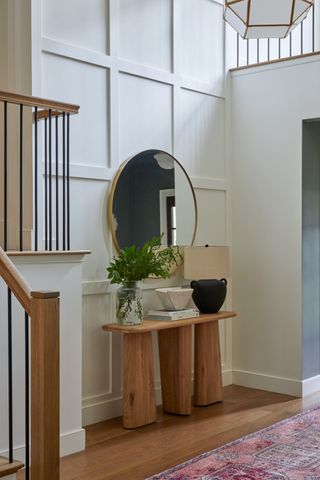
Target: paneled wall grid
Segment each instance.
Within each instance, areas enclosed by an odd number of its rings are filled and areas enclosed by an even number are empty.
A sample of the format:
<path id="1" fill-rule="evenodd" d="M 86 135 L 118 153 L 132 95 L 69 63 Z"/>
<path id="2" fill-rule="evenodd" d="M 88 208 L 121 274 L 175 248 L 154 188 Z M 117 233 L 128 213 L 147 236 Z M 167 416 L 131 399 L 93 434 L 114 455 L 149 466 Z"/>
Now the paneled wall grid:
<path id="1" fill-rule="evenodd" d="M 114 320 L 114 294 L 105 278 L 105 268 L 114 253 L 106 218 L 106 208 L 109 185 L 120 164 L 134 153 L 149 148 L 158 148 L 170 152 L 184 165 L 190 176 L 196 192 L 199 214 L 196 243 L 225 244 L 230 240 L 228 213 L 229 204 L 228 169 L 225 152 L 225 30 L 222 16 L 223 0 L 105 0 L 56 2 L 52 0 L 32 0 L 33 80 L 33 94 L 78 103 L 80 107 L 80 115 L 74 119 L 72 127 L 71 180 L 73 231 L 73 248 L 89 248 L 93 252 L 84 265 L 83 332 L 84 381 L 83 386 L 84 423 L 91 423 L 120 414 L 121 398 L 121 338 L 101 333 L 101 325 Z M 221 328 L 223 365 L 226 383 L 231 382 L 231 323 L 223 322 Z M 157 301 L 153 289 L 160 285 L 146 284 L 145 289 L 146 308 Z M 174 278 L 166 283 L 176 284 L 182 280 Z"/>

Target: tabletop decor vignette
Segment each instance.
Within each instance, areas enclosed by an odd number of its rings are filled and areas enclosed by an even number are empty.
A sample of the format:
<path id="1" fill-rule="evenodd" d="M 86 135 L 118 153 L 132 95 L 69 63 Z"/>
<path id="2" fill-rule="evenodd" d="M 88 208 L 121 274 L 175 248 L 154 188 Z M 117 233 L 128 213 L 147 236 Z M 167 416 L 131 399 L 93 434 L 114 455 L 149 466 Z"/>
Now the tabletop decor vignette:
<path id="1" fill-rule="evenodd" d="M 134 325 L 141 324 L 143 320 L 143 303 L 142 292 L 136 283 L 151 276 L 155 278 L 170 278 L 171 274 L 171 269 L 174 265 L 178 265 L 182 258 L 181 249 L 177 246 L 172 246 L 162 247 L 161 242 L 162 236 L 155 237 L 148 241 L 141 247 L 134 245 L 121 249 L 118 256 L 114 258 L 107 269 L 107 274 L 112 284 L 118 284 L 122 286 L 117 290 L 117 301 L 116 314 L 118 323 L 125 325 Z"/>

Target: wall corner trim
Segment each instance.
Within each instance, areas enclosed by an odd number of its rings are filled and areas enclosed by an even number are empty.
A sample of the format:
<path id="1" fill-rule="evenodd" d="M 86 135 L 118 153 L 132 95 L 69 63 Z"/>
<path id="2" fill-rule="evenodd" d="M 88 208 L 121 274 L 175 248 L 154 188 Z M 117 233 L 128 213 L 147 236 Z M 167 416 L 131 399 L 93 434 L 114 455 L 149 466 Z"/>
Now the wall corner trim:
<path id="1" fill-rule="evenodd" d="M 318 376 L 311 377 L 302 381 L 302 397 L 313 394 L 314 393 L 319 392 L 320 388 L 320 375 L 316 375 Z"/>

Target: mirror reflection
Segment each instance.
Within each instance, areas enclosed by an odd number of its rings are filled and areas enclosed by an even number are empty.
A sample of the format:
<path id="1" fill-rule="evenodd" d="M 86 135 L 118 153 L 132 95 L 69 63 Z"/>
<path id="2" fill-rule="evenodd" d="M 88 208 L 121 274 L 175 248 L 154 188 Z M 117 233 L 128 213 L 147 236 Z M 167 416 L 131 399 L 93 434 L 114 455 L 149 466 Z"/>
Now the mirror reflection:
<path id="1" fill-rule="evenodd" d="M 182 166 L 174 157 L 167 153 L 159 150 L 147 150 L 136 155 L 130 159 L 120 168 L 112 186 L 109 204 L 109 221 L 115 245 L 118 250 L 134 244 L 140 247 L 153 237 L 162 235 L 162 245 L 192 245 L 194 238 L 197 218 L 196 203 L 193 188 L 189 178 Z"/>

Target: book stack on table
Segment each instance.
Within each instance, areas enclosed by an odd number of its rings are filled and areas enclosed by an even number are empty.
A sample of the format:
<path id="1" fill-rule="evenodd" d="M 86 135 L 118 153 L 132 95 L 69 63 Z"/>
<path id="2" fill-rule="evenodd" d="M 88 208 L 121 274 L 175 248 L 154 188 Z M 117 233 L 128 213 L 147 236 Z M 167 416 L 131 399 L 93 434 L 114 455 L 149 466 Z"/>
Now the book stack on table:
<path id="1" fill-rule="evenodd" d="M 147 319 L 152 320 L 163 320 L 167 321 L 172 320 L 179 320 L 189 318 L 197 317 L 199 316 L 199 312 L 197 309 L 193 308 L 188 308 L 190 309 L 176 310 L 149 310 L 148 314 L 146 316 Z"/>

